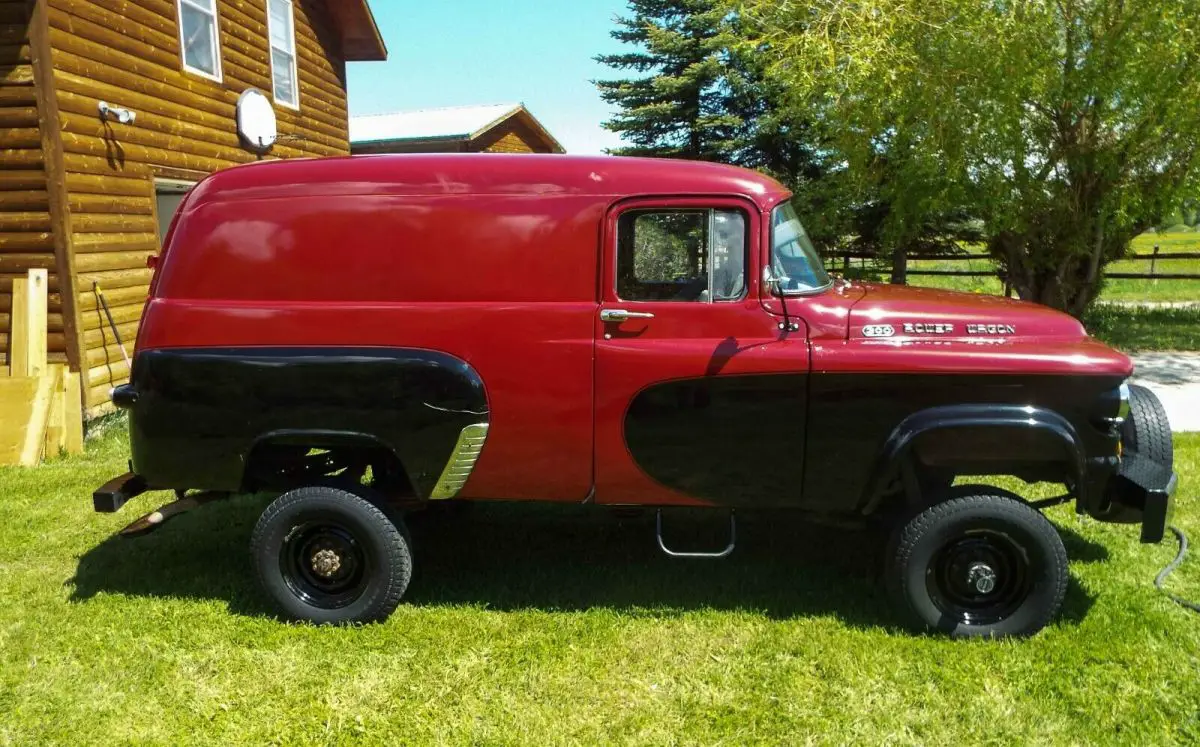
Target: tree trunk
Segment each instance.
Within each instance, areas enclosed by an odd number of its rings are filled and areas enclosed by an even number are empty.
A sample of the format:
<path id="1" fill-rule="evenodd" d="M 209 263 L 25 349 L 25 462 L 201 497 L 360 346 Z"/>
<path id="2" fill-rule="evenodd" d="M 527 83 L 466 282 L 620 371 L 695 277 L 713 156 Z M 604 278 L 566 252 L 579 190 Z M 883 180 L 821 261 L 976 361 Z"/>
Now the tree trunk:
<path id="1" fill-rule="evenodd" d="M 1095 297 L 1102 277 L 1098 270 L 1094 277 L 1090 271 L 1091 257 L 1080 257 L 1071 261 L 1061 273 L 1048 269 L 1029 273 L 1029 282 L 1026 286 L 1017 288 L 1022 300 L 1029 300 L 1064 311 L 1079 319 Z"/>
<path id="2" fill-rule="evenodd" d="M 1102 278 L 1103 259 L 1106 255 L 1107 245 L 1095 253 L 1069 259 L 1057 269 L 1032 265 L 1031 256 L 1044 256 L 1048 251 L 1025 251 L 1025 247 L 1040 238 L 1010 233 L 992 237 L 988 247 L 992 258 L 1002 263 L 1008 281 L 1021 299 L 1052 307 L 1080 317 L 1094 298 Z M 1092 244 L 1094 252 L 1097 245 Z"/>

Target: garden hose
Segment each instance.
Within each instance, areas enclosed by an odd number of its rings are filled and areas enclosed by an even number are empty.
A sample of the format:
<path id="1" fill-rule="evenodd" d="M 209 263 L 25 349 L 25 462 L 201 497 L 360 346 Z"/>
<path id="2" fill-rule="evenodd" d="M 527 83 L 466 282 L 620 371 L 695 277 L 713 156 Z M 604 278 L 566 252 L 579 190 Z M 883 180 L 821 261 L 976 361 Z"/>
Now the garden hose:
<path id="1" fill-rule="evenodd" d="M 1200 604 L 1183 599 L 1165 590 L 1163 584 L 1168 575 L 1179 567 L 1185 556 L 1188 546 L 1186 535 L 1177 527 L 1172 525 L 1168 527 L 1177 537 L 1179 544 L 1179 550 L 1176 556 L 1156 577 L 1154 583 L 1155 587 L 1176 603 L 1195 612 L 1200 613 Z"/>

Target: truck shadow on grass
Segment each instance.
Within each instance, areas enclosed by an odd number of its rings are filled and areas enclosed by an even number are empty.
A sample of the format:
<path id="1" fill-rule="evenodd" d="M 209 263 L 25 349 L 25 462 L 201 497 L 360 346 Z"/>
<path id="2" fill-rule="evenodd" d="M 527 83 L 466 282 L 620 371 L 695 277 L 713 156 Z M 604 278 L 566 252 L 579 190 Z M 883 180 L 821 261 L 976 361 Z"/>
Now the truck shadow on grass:
<path id="1" fill-rule="evenodd" d="M 496 611 L 530 610 L 573 612 L 601 608 L 650 617 L 669 617 L 697 610 L 749 611 L 775 619 L 832 615 L 851 628 L 900 626 L 879 577 L 884 539 L 879 533 L 811 524 L 786 512 L 738 514 L 738 549 L 727 560 L 668 559 L 656 547 L 654 511 L 618 513 L 598 507 L 506 504 L 445 505 L 410 517 L 416 571 L 405 599 L 408 606 L 477 605 Z M 227 600 L 233 613 L 270 617 L 275 613 L 254 579 L 246 543 L 265 501 L 254 498 L 213 505 L 177 518 L 148 536 L 130 539 L 113 536 L 80 557 L 71 598 L 79 602 L 103 593 L 161 597 Z M 673 549 L 706 550 L 723 548 L 728 532 L 725 513 L 714 513 L 665 515 L 665 534 Z M 1060 526 L 1073 562 L 1099 562 L 1108 557 L 1106 548 Z M 1094 601 L 1072 577 L 1061 620 L 1074 624 L 1082 620 Z"/>

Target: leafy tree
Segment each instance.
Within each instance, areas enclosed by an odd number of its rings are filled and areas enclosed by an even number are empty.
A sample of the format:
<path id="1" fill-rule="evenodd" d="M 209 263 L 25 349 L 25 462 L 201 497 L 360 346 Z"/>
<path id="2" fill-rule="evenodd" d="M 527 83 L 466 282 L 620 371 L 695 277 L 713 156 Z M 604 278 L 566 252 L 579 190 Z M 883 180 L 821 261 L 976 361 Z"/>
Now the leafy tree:
<path id="1" fill-rule="evenodd" d="M 929 216 L 960 208 L 981 219 L 985 246 L 1022 297 L 1081 314 L 1101 289 L 1104 266 L 1125 254 L 1132 238 L 1154 224 L 1189 194 L 1196 194 L 1200 132 L 1200 0 L 850 0 L 740 0 L 730 9 L 754 23 L 753 45 L 768 51 L 771 72 L 788 87 L 791 106 L 803 111 L 815 106 L 854 180 L 882 184 L 889 209 L 885 230 L 894 236 L 908 236 Z M 879 179 L 881 153 L 887 155 L 886 180 Z"/>
<path id="2" fill-rule="evenodd" d="M 634 47 L 632 52 L 597 57 L 608 66 L 637 73 L 638 77 L 597 82 L 603 98 L 621 109 L 605 126 L 632 144 L 612 151 L 618 155 L 677 157 L 719 161 L 764 171 L 793 189 L 795 204 L 817 244 L 830 248 L 846 247 L 894 259 L 893 281 L 904 282 L 907 253 L 957 247 L 957 242 L 977 237 L 962 230 L 961 209 L 929 214 L 905 232 L 885 223 L 893 199 L 876 185 L 848 179 L 841 155 L 819 125 L 824 114 L 818 106 L 794 107 L 788 99 L 788 81 L 769 74 L 770 49 L 762 40 L 748 41 L 754 31 L 743 14 L 731 11 L 723 0 L 630 0 L 631 16 L 619 19 L 613 37 Z"/>

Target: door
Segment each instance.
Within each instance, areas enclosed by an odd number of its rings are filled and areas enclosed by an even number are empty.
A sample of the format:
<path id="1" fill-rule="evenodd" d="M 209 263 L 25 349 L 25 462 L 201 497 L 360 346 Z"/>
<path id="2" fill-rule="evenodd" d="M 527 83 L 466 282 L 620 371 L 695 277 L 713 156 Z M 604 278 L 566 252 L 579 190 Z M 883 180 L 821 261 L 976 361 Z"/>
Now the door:
<path id="1" fill-rule="evenodd" d="M 156 179 L 154 183 L 156 200 L 156 215 L 158 224 L 159 246 L 161 250 L 171 223 L 184 197 L 195 183 L 170 179 Z"/>
<path id="2" fill-rule="evenodd" d="M 808 351 L 805 328 L 785 332 L 760 303 L 759 288 L 764 254 L 763 217 L 753 204 L 736 198 L 667 198 L 630 200 L 615 207 L 606 220 L 600 308 L 596 321 L 595 458 L 596 501 L 613 504 L 764 506 L 798 504 L 803 465 Z"/>

